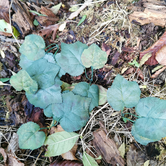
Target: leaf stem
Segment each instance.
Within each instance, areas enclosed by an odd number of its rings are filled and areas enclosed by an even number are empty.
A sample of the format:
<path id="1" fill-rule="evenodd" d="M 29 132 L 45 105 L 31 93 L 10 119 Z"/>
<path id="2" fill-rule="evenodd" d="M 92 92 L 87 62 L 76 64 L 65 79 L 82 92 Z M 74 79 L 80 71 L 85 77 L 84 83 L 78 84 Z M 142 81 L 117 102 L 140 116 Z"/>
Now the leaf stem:
<path id="1" fill-rule="evenodd" d="M 57 48 L 56 53 L 59 49 L 59 46 L 57 45 L 53 47 L 52 47 L 45 52 L 47 53 L 51 50 L 55 48 Z"/>
<path id="2" fill-rule="evenodd" d="M 135 117 L 140 118 L 140 116 L 135 115 L 131 113 L 121 113 L 121 114 L 124 118 L 124 115 L 128 114 L 129 115 L 133 115 Z"/>
<path id="3" fill-rule="evenodd" d="M 125 119 L 126 119 L 134 123 L 136 121 L 134 121 L 130 119 L 125 117 Z"/>
<path id="4" fill-rule="evenodd" d="M 93 66 L 91 66 L 91 78 L 92 79 L 88 78 L 86 71 L 86 68 L 85 70 L 85 74 L 86 78 L 90 81 L 90 85 L 93 81 Z"/>

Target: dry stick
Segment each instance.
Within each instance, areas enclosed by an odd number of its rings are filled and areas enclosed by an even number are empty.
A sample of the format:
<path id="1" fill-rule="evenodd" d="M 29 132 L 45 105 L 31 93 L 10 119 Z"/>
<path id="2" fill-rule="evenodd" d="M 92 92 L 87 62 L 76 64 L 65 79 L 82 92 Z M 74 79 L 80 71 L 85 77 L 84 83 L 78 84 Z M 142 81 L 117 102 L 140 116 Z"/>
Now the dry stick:
<path id="1" fill-rule="evenodd" d="M 94 117 L 103 109 L 107 106 L 108 106 L 108 104 L 107 102 L 104 106 L 97 111 L 96 111 L 95 115 L 94 113 L 93 115 L 88 122 L 84 128 L 80 135 L 81 138 L 83 134 L 89 124 Z"/>
<path id="2" fill-rule="evenodd" d="M 88 1 L 84 1 L 86 2 L 76 11 L 71 14 L 68 19 L 72 19 L 78 16 L 80 12 L 86 8 L 90 3 L 91 5 L 92 0 L 86 0 Z"/>

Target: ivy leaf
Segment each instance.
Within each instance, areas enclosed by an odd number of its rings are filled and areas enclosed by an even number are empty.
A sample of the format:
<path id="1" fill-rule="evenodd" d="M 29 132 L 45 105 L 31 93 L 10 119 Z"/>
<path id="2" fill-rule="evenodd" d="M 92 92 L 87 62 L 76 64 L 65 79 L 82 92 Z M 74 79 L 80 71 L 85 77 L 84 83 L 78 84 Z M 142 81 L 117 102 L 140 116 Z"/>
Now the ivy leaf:
<path id="1" fill-rule="evenodd" d="M 20 57 L 20 60 L 19 65 L 20 65 L 22 69 L 26 70 L 34 61 L 32 60 L 30 60 L 27 58 L 28 57 L 22 54 Z"/>
<path id="2" fill-rule="evenodd" d="M 55 57 L 58 64 L 63 70 L 73 76 L 78 76 L 82 74 L 84 70 L 84 67 L 81 61 L 81 56 L 83 51 L 88 47 L 87 45 L 82 43 L 78 41 L 76 43 L 70 44 L 61 43 L 61 53 L 55 55 L 57 56 Z"/>
<path id="3" fill-rule="evenodd" d="M 29 74 L 32 78 L 33 79 L 38 83 L 40 89 L 44 89 L 49 87 L 53 85 L 54 83 L 55 78 L 59 71 L 60 67 L 58 65 L 51 63 L 50 63 L 45 59 L 41 59 L 34 61 L 33 64 L 26 69 Z"/>
<path id="4" fill-rule="evenodd" d="M 142 144 L 142 145 L 146 145 L 150 142 L 152 142 L 159 141 L 161 138 L 166 137 L 166 100 L 162 100 L 158 98 L 152 97 L 146 97 L 148 98 L 144 98 L 140 99 L 140 100 L 135 109 L 136 109 L 136 113 L 140 116 L 135 122 L 132 127 L 132 134 L 136 140 L 138 142 Z"/>
<path id="5" fill-rule="evenodd" d="M 45 89 L 40 89 L 34 94 L 30 94 L 26 93 L 26 96 L 30 103 L 34 105 L 35 107 L 39 107 L 44 109 L 45 108 L 49 105 L 53 103 L 60 103 L 62 102 L 61 91 L 60 85 L 57 83 L 52 86 Z"/>
<path id="6" fill-rule="evenodd" d="M 82 161 L 83 161 L 83 165 L 86 166 L 98 166 L 98 165 L 94 158 L 89 155 L 84 151 Z"/>
<path id="7" fill-rule="evenodd" d="M 98 85 L 99 91 L 99 105 L 102 105 L 106 103 L 107 101 L 107 89 L 103 87 L 100 85 Z"/>
<path id="8" fill-rule="evenodd" d="M 53 156 L 57 156 L 67 152 L 72 149 L 72 148 L 76 142 L 79 136 L 78 134 L 71 132 L 71 133 L 64 131 L 56 133 L 55 133 L 51 135 L 48 136 L 44 144 L 47 145 L 48 145 L 47 152 L 46 151 L 45 156 L 49 157 Z"/>
<path id="9" fill-rule="evenodd" d="M 91 100 L 90 98 L 79 96 L 81 95 L 74 95 L 73 92 L 62 93 L 62 100 L 63 102 L 59 104 L 53 104 L 48 106 L 44 111 L 45 115 L 48 116 L 46 115 L 52 116 L 53 114 L 53 119 L 60 122 L 60 124 L 64 130 L 70 132 L 80 130 L 86 124 L 89 119 L 89 107 Z"/>
<path id="10" fill-rule="evenodd" d="M 107 61 L 107 54 L 106 52 L 101 50 L 100 47 L 99 48 L 96 44 L 92 44 L 90 47 L 84 50 L 81 56 L 81 60 L 83 65 L 87 68 L 91 67 L 92 65 L 94 69 L 98 69 L 103 67 Z"/>
<path id="11" fill-rule="evenodd" d="M 29 149 L 33 150 L 38 148 L 42 146 L 44 143 L 46 137 L 44 132 L 42 131 L 38 131 L 40 130 L 40 126 L 37 124 L 33 122 L 30 122 L 26 123 L 22 125 L 21 126 L 18 130 L 17 133 L 19 137 L 19 147 L 22 149 Z"/>
<path id="12" fill-rule="evenodd" d="M 37 35 L 32 34 L 27 36 L 26 35 L 24 43 L 21 46 L 19 50 L 21 54 L 25 55 L 30 60 L 36 60 L 42 58 L 45 54 L 45 50 L 44 52 L 45 47 L 45 43 L 42 37 Z"/>
<path id="13" fill-rule="evenodd" d="M 92 111 L 94 107 L 98 106 L 99 104 L 99 90 L 98 86 L 94 84 L 90 86 L 88 83 L 84 82 L 79 82 L 81 83 L 78 83 L 75 87 L 72 92 L 77 95 L 82 95 L 80 96 L 91 98 L 91 102 L 90 104 L 89 111 Z"/>
<path id="14" fill-rule="evenodd" d="M 114 110 L 119 111 L 124 109 L 124 107 L 131 108 L 136 106 L 140 98 L 140 96 L 141 92 L 139 87 L 137 83 L 135 82 L 128 81 L 120 75 L 118 74 L 115 79 L 112 85 L 108 90 L 107 93 L 107 97 L 108 103 L 112 106 Z"/>
<path id="15" fill-rule="evenodd" d="M 38 89 L 38 85 L 36 81 L 32 79 L 29 75 L 25 70 L 22 70 L 20 71 L 15 75 L 12 76 L 10 80 L 11 85 L 18 91 L 24 90 L 28 93 L 35 93 Z"/>

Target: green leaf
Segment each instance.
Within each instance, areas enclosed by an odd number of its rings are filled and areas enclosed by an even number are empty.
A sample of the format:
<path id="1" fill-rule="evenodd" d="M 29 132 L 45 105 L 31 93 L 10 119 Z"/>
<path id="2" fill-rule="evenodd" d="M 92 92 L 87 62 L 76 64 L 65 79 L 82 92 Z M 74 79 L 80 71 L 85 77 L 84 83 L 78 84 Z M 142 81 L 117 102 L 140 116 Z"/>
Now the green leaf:
<path id="1" fill-rule="evenodd" d="M 99 105 L 102 105 L 106 103 L 107 101 L 107 89 L 99 85 L 98 84 L 99 92 Z"/>
<path id="2" fill-rule="evenodd" d="M 139 67 L 139 63 L 135 60 L 133 60 L 133 61 L 128 63 L 128 64 L 133 65 L 137 67 Z"/>
<path id="3" fill-rule="evenodd" d="M 38 148 L 42 146 L 44 143 L 46 137 L 44 132 L 42 131 L 38 131 L 40 130 L 40 126 L 37 124 L 33 122 L 30 122 L 26 123 L 22 125 L 21 126 L 18 130 L 17 133 L 19 137 L 19 147 L 22 149 L 29 149 L 33 150 Z"/>
<path id="4" fill-rule="evenodd" d="M 39 16 L 46 16 L 48 15 L 41 14 L 33 10 L 29 10 L 29 12 L 33 13 Z"/>
<path id="5" fill-rule="evenodd" d="M 77 84 L 78 83 L 67 84 L 69 83 L 63 82 L 61 86 L 62 90 L 62 91 L 66 91 L 67 90 L 72 91 Z"/>
<path id="6" fill-rule="evenodd" d="M 89 111 L 92 111 L 94 107 L 98 106 L 99 104 L 99 90 L 98 86 L 94 84 L 90 86 L 88 83 L 84 82 L 79 82 L 81 83 L 78 83 L 75 87 L 72 92 L 77 95 L 82 95 L 80 96 L 91 98 L 91 102 L 90 104 Z"/>
<path id="7" fill-rule="evenodd" d="M 60 124 L 64 130 L 70 132 L 80 130 L 86 124 L 89 119 L 89 107 L 91 100 L 90 98 L 84 97 L 78 95 L 74 95 L 73 92 L 62 93 L 62 100 L 63 102 L 59 104 L 53 104 L 48 106 L 44 111 L 45 115 L 52 116 L 53 114 L 53 119 L 60 122 Z"/>
<path id="8" fill-rule="evenodd" d="M 32 78 L 34 80 L 38 83 L 40 89 L 44 89 L 49 87 L 53 85 L 54 83 L 55 78 L 57 75 L 59 71 L 60 67 L 58 65 L 51 63 L 50 63 L 45 59 L 41 59 L 34 61 L 26 70 L 28 73 Z"/>
<path id="9" fill-rule="evenodd" d="M 87 16 L 88 15 L 83 15 L 83 16 L 77 25 L 78 26 L 84 22 Z"/>
<path id="10" fill-rule="evenodd" d="M 60 85 L 56 83 L 56 84 L 52 86 L 45 89 L 40 89 L 34 94 L 30 94 L 26 93 L 26 96 L 30 103 L 34 105 L 35 107 L 39 107 L 44 109 L 45 108 L 49 105 L 53 103 L 60 103 L 62 102 L 61 91 Z"/>
<path id="11" fill-rule="evenodd" d="M 89 155 L 84 151 L 82 161 L 83 161 L 83 165 L 86 166 L 98 166 L 98 165 L 94 158 Z"/>
<path id="12" fill-rule="evenodd" d="M 35 93 L 38 89 L 38 85 L 36 81 L 32 79 L 29 75 L 25 70 L 22 70 L 20 71 L 15 75 L 12 76 L 10 80 L 11 85 L 18 91 L 24 90 L 28 93 Z"/>
<path id="13" fill-rule="evenodd" d="M 51 11 L 55 14 L 57 14 L 62 4 L 63 3 L 60 3 L 56 5 L 51 8 Z"/>
<path id="14" fill-rule="evenodd" d="M 21 35 L 20 34 L 16 28 L 12 26 L 13 33 L 16 38 L 17 38 Z"/>
<path id="15" fill-rule="evenodd" d="M 91 67 L 92 65 L 94 69 L 98 69 L 103 67 L 107 61 L 107 54 L 106 52 L 101 50 L 96 44 L 92 44 L 90 47 L 84 50 L 81 56 L 81 60 L 83 65 L 87 68 Z"/>
<path id="16" fill-rule="evenodd" d="M 12 33 L 12 30 L 11 25 L 4 20 L 2 19 L 0 19 L 0 31 L 3 32 L 8 33 Z"/>
<path id="17" fill-rule="evenodd" d="M 20 60 L 19 65 L 20 65 L 22 69 L 26 70 L 34 61 L 32 60 L 30 60 L 27 58 L 28 57 L 22 54 L 20 57 Z"/>
<path id="18" fill-rule="evenodd" d="M 132 127 L 132 134 L 137 142 L 141 143 L 142 145 L 146 145 L 150 142 L 152 142 L 159 141 L 161 138 L 166 137 L 166 100 L 162 100 L 158 98 L 152 97 L 146 97 L 148 98 L 144 98 L 140 99 L 140 100 L 135 109 L 136 109 L 136 113 L 140 116 L 135 122 Z"/>
<path id="19" fill-rule="evenodd" d="M 45 54 L 45 50 L 44 52 L 45 47 L 45 43 L 42 37 L 37 35 L 32 34 L 27 36 L 26 35 L 24 43 L 21 46 L 19 50 L 21 54 L 25 55 L 30 60 L 34 60 L 32 61 L 42 58 Z"/>
<path id="20" fill-rule="evenodd" d="M 114 110 L 119 111 L 124 109 L 124 107 L 131 108 L 136 106 L 140 98 L 140 96 L 141 92 L 139 87 L 137 83 L 135 82 L 128 81 L 120 75 L 118 74 L 114 80 L 113 84 L 112 85 L 108 90 L 107 93 L 107 97 L 108 103 L 112 106 Z"/>
<path id="21" fill-rule="evenodd" d="M 10 80 L 10 78 L 0 78 L 1 83 L 2 82 L 6 82 Z"/>
<path id="22" fill-rule="evenodd" d="M 82 43 L 78 41 L 76 43 L 70 44 L 61 43 L 61 53 L 55 55 L 57 56 L 55 57 L 58 64 L 63 70 L 73 76 L 78 76 L 82 74 L 84 70 L 84 67 L 81 61 L 81 57 L 83 50 L 87 48 L 88 47 L 87 45 Z"/>
<path id="23" fill-rule="evenodd" d="M 49 157 L 53 156 L 57 156 L 67 152 L 72 149 L 72 148 L 76 142 L 79 136 L 78 134 L 71 132 L 71 133 L 64 131 L 56 133 L 55 133 L 47 137 L 47 138 L 44 144 L 47 145 L 48 145 L 47 152 L 46 150 L 45 156 Z"/>
<path id="24" fill-rule="evenodd" d="M 33 22 L 34 25 L 37 26 L 39 25 L 39 22 L 35 19 Z"/>

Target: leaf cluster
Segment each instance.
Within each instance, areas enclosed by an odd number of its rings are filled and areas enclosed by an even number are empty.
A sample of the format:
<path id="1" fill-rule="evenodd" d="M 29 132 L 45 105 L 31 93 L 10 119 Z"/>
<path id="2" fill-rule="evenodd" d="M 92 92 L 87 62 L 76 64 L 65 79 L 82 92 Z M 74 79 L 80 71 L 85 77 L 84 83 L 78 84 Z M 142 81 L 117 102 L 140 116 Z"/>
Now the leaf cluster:
<path id="1" fill-rule="evenodd" d="M 20 48 L 21 56 L 19 65 L 23 68 L 17 74 L 12 76 L 10 80 L 11 85 L 18 91 L 25 90 L 26 92 L 26 96 L 31 103 L 37 107 L 44 109 L 44 114 L 48 117 L 52 117 L 54 121 L 59 122 L 62 127 L 65 131 L 53 134 L 47 137 L 37 124 L 30 122 L 22 125 L 18 130 L 20 148 L 25 149 L 35 149 L 40 147 L 43 145 L 48 145 L 48 150 L 45 155 L 48 156 L 56 156 L 66 152 L 72 148 L 76 142 L 81 135 L 75 133 L 73 132 L 79 130 L 86 125 L 89 119 L 89 114 L 93 109 L 95 107 L 108 101 L 114 110 L 119 111 L 123 111 L 125 107 L 130 108 L 135 107 L 138 118 L 134 123 L 132 127 L 132 134 L 139 143 L 145 145 L 151 142 L 157 141 L 166 136 L 166 101 L 158 99 L 159 98 L 149 97 L 140 99 L 141 92 L 139 86 L 136 82 L 128 81 L 121 76 L 117 75 L 111 87 L 107 90 L 103 87 L 92 84 L 92 85 L 85 82 L 78 83 L 71 86 L 66 83 L 63 83 L 60 79 L 63 74 L 68 73 L 72 76 L 78 76 L 82 74 L 86 68 L 98 69 L 103 67 L 107 60 L 107 54 L 94 44 L 88 47 L 87 45 L 80 42 L 69 44 L 61 43 L 61 52 L 57 54 L 47 53 L 45 51 L 45 43 L 42 37 L 35 35 L 30 35 L 25 38 L 25 41 Z M 97 165 L 94 159 L 84 152 L 83 155 L 83 160 L 84 164 L 93 163 L 93 165 Z"/>

